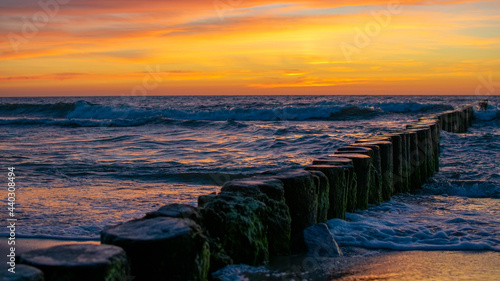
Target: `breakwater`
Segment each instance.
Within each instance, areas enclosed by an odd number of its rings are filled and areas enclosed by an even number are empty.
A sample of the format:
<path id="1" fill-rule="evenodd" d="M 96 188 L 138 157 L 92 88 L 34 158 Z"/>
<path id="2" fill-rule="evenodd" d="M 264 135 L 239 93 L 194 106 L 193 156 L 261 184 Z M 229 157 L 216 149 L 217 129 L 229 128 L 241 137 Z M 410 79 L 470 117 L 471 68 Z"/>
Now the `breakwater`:
<path id="1" fill-rule="evenodd" d="M 434 150 L 440 146 L 434 145 L 433 130 L 426 124 L 434 121 L 422 120 L 402 132 L 397 132 L 392 136 L 377 136 L 359 140 L 351 146 L 363 149 L 339 148 L 337 152 L 327 155 L 306 169 L 273 171 L 258 177 L 226 183 L 220 194 L 201 197 L 199 207 L 195 208 L 182 205 L 170 205 L 148 215 L 144 219 L 131 221 L 108 229 L 103 232 L 103 242 L 118 245 L 127 253 L 133 271 L 132 275 L 145 280 L 198 280 L 217 267 L 217 264 L 238 263 L 259 264 L 270 256 L 305 250 L 311 226 L 323 221 L 326 212 L 326 219 L 343 215 L 349 206 L 352 210 L 365 208 L 366 202 L 375 204 L 404 188 L 414 181 L 425 180 L 432 171 Z M 461 127 L 453 125 L 453 117 L 445 119 L 451 122 L 450 132 Z M 404 180 L 414 174 L 419 174 L 412 181 Z M 199 272 L 195 275 L 181 275 L 194 272 Z M 146 275 L 156 271 L 158 275 Z M 409 145 L 405 138 L 410 140 Z"/>

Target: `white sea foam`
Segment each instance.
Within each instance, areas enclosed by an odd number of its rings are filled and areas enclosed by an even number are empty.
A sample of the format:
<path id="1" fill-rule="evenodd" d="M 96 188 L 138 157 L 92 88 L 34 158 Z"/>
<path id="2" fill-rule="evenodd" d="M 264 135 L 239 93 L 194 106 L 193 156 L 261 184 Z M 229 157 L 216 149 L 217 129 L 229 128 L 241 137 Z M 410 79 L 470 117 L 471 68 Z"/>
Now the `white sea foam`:
<path id="1" fill-rule="evenodd" d="M 383 203 L 379 206 L 373 206 L 368 210 L 355 213 L 348 213 L 345 220 L 335 219 L 328 221 L 329 228 L 341 246 L 354 246 L 378 249 L 403 250 L 487 250 L 500 251 L 500 214 L 499 199 L 481 198 L 472 198 L 437 196 L 415 196 L 404 195 L 394 197 L 392 201 Z"/>
<path id="2" fill-rule="evenodd" d="M 500 116 L 500 105 L 498 104 L 493 103 L 490 101 L 486 110 L 477 110 L 474 112 L 474 116 L 479 120 L 486 121 L 490 121 L 496 119 Z"/>
<path id="3" fill-rule="evenodd" d="M 0 104 L 0 124 L 4 129 L 0 134 L 0 158 L 5 165 L 14 165 L 22 174 L 22 194 L 17 203 L 17 215 L 22 223 L 17 234 L 36 237 L 41 236 L 67 238 L 96 239 L 103 227 L 137 217 L 164 204 L 173 203 L 196 204 L 197 196 L 216 191 L 219 185 L 233 177 L 249 176 L 266 170 L 278 168 L 298 168 L 310 164 L 312 159 L 368 135 L 401 128 L 424 114 L 446 110 L 476 101 L 478 97 L 422 96 L 286 96 L 180 97 L 101 97 L 3 98 Z M 477 120 L 467 134 L 442 133 L 441 171 L 425 190 L 428 195 L 452 195 L 443 199 L 451 199 L 456 196 L 491 199 L 500 197 L 500 164 L 496 153 L 500 148 L 500 130 L 497 116 L 499 97 L 491 97 L 487 111 L 476 112 Z M 443 225 L 456 226 L 466 223 L 457 221 Z M 447 220 L 461 219 L 451 213 Z"/>
<path id="4" fill-rule="evenodd" d="M 410 102 L 376 102 L 350 103 L 335 101 L 327 101 L 323 100 L 315 103 L 293 102 L 282 105 L 260 103 L 254 106 L 247 104 L 233 104 L 229 99 L 227 104 L 223 101 L 210 107 L 200 104 L 189 107 L 180 107 L 175 104 L 123 104 L 97 103 L 81 100 L 73 102 L 62 102 L 35 104 L 31 103 L 0 103 L 0 116 L 13 117 L 23 117 L 19 119 L 6 119 L 0 120 L 0 125 L 36 125 L 34 124 L 77 126 L 137 126 L 171 119 L 180 120 L 201 120 L 220 121 L 231 120 L 254 121 L 293 120 L 342 119 L 369 117 L 386 113 L 404 113 L 435 112 L 453 109 L 453 106 L 436 103 Z"/>

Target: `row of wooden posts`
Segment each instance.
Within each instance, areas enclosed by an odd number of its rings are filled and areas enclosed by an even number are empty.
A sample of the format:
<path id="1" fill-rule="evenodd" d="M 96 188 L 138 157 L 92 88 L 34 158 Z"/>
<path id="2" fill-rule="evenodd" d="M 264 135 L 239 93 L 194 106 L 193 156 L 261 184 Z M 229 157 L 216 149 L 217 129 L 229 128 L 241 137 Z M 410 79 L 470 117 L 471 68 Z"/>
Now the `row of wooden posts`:
<path id="1" fill-rule="evenodd" d="M 23 253 L 17 261 L 16 272 L 2 280 L 210 280 L 210 273 L 227 264 L 234 263 L 260 264 L 275 255 L 284 255 L 304 250 L 304 229 L 334 218 L 345 219 L 345 213 L 368 208 L 369 204 L 377 205 L 391 198 L 394 193 L 415 192 L 439 169 L 440 139 L 441 130 L 458 133 L 466 132 L 473 119 L 473 105 L 468 105 L 455 110 L 424 116 L 415 123 L 398 132 L 376 135 L 358 140 L 348 146 L 340 147 L 332 154 L 319 157 L 303 170 L 282 170 L 269 172 L 254 178 L 232 181 L 225 184 L 220 193 L 200 197 L 198 208 L 176 204 L 167 205 L 143 218 L 107 228 L 101 233 L 101 245 L 81 244 L 59 246 Z M 14 279 L 24 275 L 26 279 Z"/>

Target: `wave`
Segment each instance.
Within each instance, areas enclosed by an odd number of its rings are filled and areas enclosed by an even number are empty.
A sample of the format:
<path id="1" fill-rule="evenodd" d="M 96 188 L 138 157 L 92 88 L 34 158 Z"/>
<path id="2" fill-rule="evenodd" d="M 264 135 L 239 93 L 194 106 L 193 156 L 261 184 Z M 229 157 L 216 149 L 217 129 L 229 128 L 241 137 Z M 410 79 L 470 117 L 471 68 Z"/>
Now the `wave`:
<path id="1" fill-rule="evenodd" d="M 247 173 L 245 174 L 241 173 L 237 173 L 205 172 L 167 172 L 159 173 L 162 171 L 157 169 L 156 173 L 148 171 L 144 173 L 122 174 L 116 176 L 122 179 L 133 179 L 147 181 L 157 181 L 159 180 L 163 182 L 186 182 L 195 183 L 201 185 L 214 185 L 221 186 L 226 182 L 231 180 L 245 178 L 250 177 L 258 174 Z"/>
<path id="2" fill-rule="evenodd" d="M 409 203 L 400 202 L 398 199 L 383 203 L 379 206 L 373 206 L 369 210 L 346 214 L 346 220 L 335 219 L 328 221 L 328 225 L 340 246 L 353 246 L 373 249 L 404 250 L 487 250 L 500 252 L 500 240 L 498 240 L 498 228 L 500 223 L 494 212 L 489 213 L 484 211 L 496 207 L 496 199 L 479 201 L 472 199 L 455 199 L 459 200 L 469 200 L 465 203 L 474 204 L 477 208 L 466 208 L 462 210 L 456 210 L 455 206 L 462 205 L 445 204 L 452 200 L 445 197 L 429 197 L 422 198 L 421 202 Z"/>
<path id="3" fill-rule="evenodd" d="M 106 119 L 102 120 L 90 119 L 61 119 L 39 118 L 34 118 L 0 119 L 0 125 L 43 125 L 67 127 L 128 127 L 141 126 L 149 124 L 169 124 L 174 122 L 173 120 L 159 116 L 148 117 L 135 119 L 127 119 L 119 118 L 112 120 Z"/>
<path id="4" fill-rule="evenodd" d="M 440 112 L 454 109 L 454 107 L 450 105 L 442 104 L 430 104 L 414 102 L 400 103 L 389 102 L 387 103 L 379 103 L 372 105 L 379 108 L 386 112 L 397 113 L 406 113 L 410 112 L 421 113 L 427 113 Z"/>
<path id="5" fill-rule="evenodd" d="M 60 102 L 49 104 L 40 104 L 18 103 L 6 103 L 0 104 L 0 116 L 48 116 L 56 118 L 64 118 L 69 113 L 73 111 L 78 107 L 84 104 L 93 105 L 85 101 L 77 101 L 79 102 L 68 103 Z"/>
<path id="6" fill-rule="evenodd" d="M 475 110 L 474 112 L 474 116 L 477 120 L 486 121 L 499 120 L 500 118 L 500 106 L 489 103 L 487 109 L 485 110 Z"/>
<path id="7" fill-rule="evenodd" d="M 177 121 L 226 121 L 231 122 L 228 126 L 245 126 L 235 121 L 295 121 L 318 120 L 348 120 L 370 118 L 380 115 L 395 113 L 420 113 L 424 112 L 448 110 L 453 107 L 440 104 L 424 104 L 415 102 L 399 103 L 390 102 L 386 103 L 363 103 L 355 105 L 351 104 L 334 102 L 322 102 L 307 105 L 302 103 L 283 106 L 260 103 L 253 106 L 233 106 L 226 104 L 208 107 L 200 102 L 199 106 L 195 104 L 185 109 L 174 108 L 170 105 L 166 105 L 153 107 L 144 105 L 110 105 L 98 104 L 82 100 L 74 102 L 63 102 L 38 104 L 26 103 L 0 103 L 0 125 L 45 125 L 79 127 L 114 127 L 141 126 L 149 124 L 165 124 Z"/>
<path id="8" fill-rule="evenodd" d="M 153 164 L 144 162 L 123 164 L 125 163 L 110 162 L 110 164 L 90 163 L 91 155 L 77 163 L 71 164 L 66 164 L 59 166 L 49 165 L 45 166 L 36 165 L 36 171 L 37 175 L 57 174 L 58 177 L 66 179 L 75 179 L 79 177 L 85 178 L 90 177 L 94 179 L 101 178 L 120 180 L 135 180 L 143 182 L 180 183 L 193 183 L 199 185 L 221 185 L 231 180 L 255 176 L 264 170 L 269 169 L 274 167 L 263 167 L 255 168 L 251 167 L 235 169 L 225 169 L 197 166 L 188 166 L 179 162 L 173 161 L 163 161 L 158 164 Z M 30 169 L 35 165 L 24 165 L 23 168 Z M 104 141 L 109 142 L 117 142 L 115 138 Z M 87 169 L 91 164 L 92 170 Z M 77 180 L 76 184 L 79 184 Z"/>
<path id="9" fill-rule="evenodd" d="M 425 189 L 421 192 L 424 194 L 443 195 L 450 196 L 459 196 L 471 198 L 487 198 L 500 199 L 500 186 L 498 186 L 498 179 L 494 179 L 497 175 L 494 174 L 489 176 L 493 178 L 489 181 L 479 180 L 445 180 L 439 183 L 427 184 Z"/>

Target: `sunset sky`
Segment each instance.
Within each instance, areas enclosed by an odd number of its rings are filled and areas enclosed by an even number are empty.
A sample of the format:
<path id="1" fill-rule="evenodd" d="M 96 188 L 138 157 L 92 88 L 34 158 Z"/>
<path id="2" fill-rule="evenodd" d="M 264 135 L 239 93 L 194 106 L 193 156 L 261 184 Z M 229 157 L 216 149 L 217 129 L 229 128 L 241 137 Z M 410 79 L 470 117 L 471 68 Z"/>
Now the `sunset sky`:
<path id="1" fill-rule="evenodd" d="M 289 0 L 277 1 L 260 0 L 114 1 L 92 0 L 1 0 L 0 5 L 0 96 L 143 95 L 326 94 L 486 94 L 500 94 L 500 1 L 445 0 L 409 1 L 372 0 L 310 1 Z"/>

